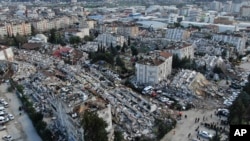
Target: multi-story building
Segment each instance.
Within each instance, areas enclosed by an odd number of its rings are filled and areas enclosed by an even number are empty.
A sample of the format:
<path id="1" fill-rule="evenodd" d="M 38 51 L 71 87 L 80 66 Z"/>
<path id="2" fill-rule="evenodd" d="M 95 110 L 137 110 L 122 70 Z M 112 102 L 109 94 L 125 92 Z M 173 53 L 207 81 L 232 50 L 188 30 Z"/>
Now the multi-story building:
<path id="1" fill-rule="evenodd" d="M 242 6 L 240 9 L 240 15 L 243 17 L 250 17 L 250 6 Z"/>
<path id="2" fill-rule="evenodd" d="M 7 35 L 7 30 L 5 25 L 4 24 L 0 24 L 0 38 L 2 38 Z"/>
<path id="3" fill-rule="evenodd" d="M 124 46 L 123 45 L 126 41 L 124 37 L 124 36 L 117 35 L 113 34 L 105 33 L 104 34 L 100 34 L 96 39 L 101 45 L 108 47 L 112 44 L 113 46 L 114 47 L 118 45 L 120 46 Z"/>
<path id="4" fill-rule="evenodd" d="M 125 23 L 119 22 L 115 21 L 117 22 L 107 23 L 99 24 L 99 25 L 98 29 L 100 33 L 106 33 L 104 32 L 111 33 L 116 33 L 122 35 L 126 37 L 130 36 L 131 37 L 136 37 L 139 33 L 139 29 L 138 25 L 137 25 L 134 23 Z"/>
<path id="5" fill-rule="evenodd" d="M 243 53 L 246 45 L 247 37 L 244 35 L 236 34 L 232 35 L 234 34 L 230 35 L 232 34 L 229 35 L 225 34 L 214 34 L 212 38 L 213 41 L 221 41 L 225 43 L 228 43 L 234 46 L 237 52 L 241 54 Z"/>
<path id="6" fill-rule="evenodd" d="M 223 3 L 223 9 L 222 7 L 223 12 L 231 12 L 232 10 L 232 1 L 227 1 Z"/>
<path id="7" fill-rule="evenodd" d="M 167 48 L 167 51 L 178 56 L 180 60 L 181 59 L 182 59 L 186 57 L 187 58 L 192 58 L 190 59 L 194 58 L 194 46 L 193 44 L 189 44 L 181 43 L 182 44 L 177 44 Z"/>
<path id="8" fill-rule="evenodd" d="M 16 36 L 17 34 L 22 35 L 30 35 L 31 33 L 31 23 L 25 22 L 17 23 L 13 23 L 14 22 L 10 23 L 7 23 L 5 24 L 8 37 L 9 36 Z"/>
<path id="9" fill-rule="evenodd" d="M 46 19 L 41 19 L 43 20 L 38 20 L 32 21 L 32 25 L 38 32 L 42 32 L 47 31 L 48 27 L 47 28 L 48 20 Z"/>
<path id="10" fill-rule="evenodd" d="M 220 11 L 222 7 L 222 3 L 218 1 L 212 1 L 210 4 L 210 10 Z"/>
<path id="11" fill-rule="evenodd" d="M 187 40 L 190 36 L 190 31 L 184 29 L 176 28 L 170 28 L 166 30 L 166 37 L 167 39 L 176 41 Z"/>
<path id="12" fill-rule="evenodd" d="M 156 84 L 163 80 L 167 78 L 167 76 L 171 74 L 172 68 L 172 54 L 166 52 L 156 51 L 149 56 L 150 57 L 145 57 L 145 58 L 141 60 L 136 63 L 136 73 L 137 83 L 144 84 Z"/>
<path id="13" fill-rule="evenodd" d="M 13 61 L 14 59 L 14 54 L 12 50 L 12 48 L 4 46 L 0 46 L 0 60 L 2 60 Z"/>
<path id="14" fill-rule="evenodd" d="M 76 20 L 75 17 L 71 16 L 73 17 L 64 16 L 62 17 L 61 17 L 46 19 L 36 20 L 32 21 L 32 24 L 35 29 L 39 32 L 42 32 L 50 30 L 54 28 L 57 29 L 68 27 L 70 25 L 72 25 L 77 22 L 77 18 Z"/>
<path id="15" fill-rule="evenodd" d="M 175 14 L 171 13 L 168 17 L 168 23 L 171 24 L 183 21 L 184 20 L 184 16 L 180 16 L 177 14 Z"/>
<path id="16" fill-rule="evenodd" d="M 216 17 L 214 20 L 214 24 L 220 24 L 229 25 L 233 25 L 234 23 L 234 17 L 232 16 L 218 16 L 220 17 Z"/>
<path id="17" fill-rule="evenodd" d="M 139 27 L 136 25 L 126 25 L 122 26 L 119 26 L 117 29 L 117 33 L 122 35 L 126 37 L 130 36 L 131 37 L 136 37 L 139 33 Z"/>

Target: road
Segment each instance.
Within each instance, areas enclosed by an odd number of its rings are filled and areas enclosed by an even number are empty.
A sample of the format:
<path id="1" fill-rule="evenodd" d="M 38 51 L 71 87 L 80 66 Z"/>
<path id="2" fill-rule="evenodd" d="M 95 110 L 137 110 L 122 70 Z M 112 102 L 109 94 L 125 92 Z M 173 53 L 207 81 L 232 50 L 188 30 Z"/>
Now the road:
<path id="1" fill-rule="evenodd" d="M 184 117 L 180 120 L 178 121 L 176 127 L 173 129 L 168 133 L 167 133 L 161 141 L 190 141 L 193 139 L 197 139 L 197 133 L 195 130 L 199 125 L 199 130 L 201 130 L 206 131 L 212 134 L 215 134 L 215 131 L 210 129 L 206 128 L 199 123 L 203 122 L 210 123 L 214 122 L 215 123 L 219 122 L 220 118 L 214 115 L 215 110 L 202 110 L 192 109 L 192 110 L 181 112 L 184 114 L 182 115 L 187 115 L 187 118 L 184 118 Z M 199 118 L 201 122 L 195 123 L 195 118 Z M 201 141 L 207 141 L 209 140 L 200 137 Z M 191 135 L 188 139 L 188 135 L 190 133 Z M 205 117 L 205 121 L 203 121 L 203 117 Z M 212 113 L 212 118 L 211 116 Z M 206 119 L 207 117 L 207 121 Z"/>
<path id="2" fill-rule="evenodd" d="M 19 115 L 19 112 L 20 113 L 18 109 L 21 104 L 20 100 L 17 97 L 15 93 L 10 93 L 6 91 L 6 90 L 8 86 L 6 83 L 4 83 L 0 85 L 0 97 L 5 99 L 9 103 L 9 107 L 7 110 L 7 112 L 9 112 L 13 114 L 15 118 L 14 121 L 10 121 L 6 124 L 7 128 L 7 130 L 3 132 L 8 132 L 6 133 L 11 135 L 12 135 L 15 140 L 16 141 L 42 141 L 40 137 L 37 133 L 31 121 L 26 113 L 22 113 L 22 115 Z M 0 134 L 2 137 L 5 133 L 1 134 L 2 130 L 1 132 L 0 130 Z"/>

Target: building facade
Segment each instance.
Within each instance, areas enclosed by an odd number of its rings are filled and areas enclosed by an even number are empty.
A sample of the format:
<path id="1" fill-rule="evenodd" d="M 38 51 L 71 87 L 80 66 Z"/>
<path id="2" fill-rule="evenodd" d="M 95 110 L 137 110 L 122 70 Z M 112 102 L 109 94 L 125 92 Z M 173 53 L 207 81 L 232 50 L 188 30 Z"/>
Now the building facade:
<path id="1" fill-rule="evenodd" d="M 184 30 L 186 29 L 174 28 L 170 28 L 166 30 L 166 37 L 167 39 L 176 41 L 187 40 L 190 36 L 190 31 Z"/>
<path id="2" fill-rule="evenodd" d="M 113 46 L 114 47 L 118 45 L 120 46 L 124 46 L 123 45 L 126 41 L 124 36 L 116 35 L 105 33 L 104 34 L 100 34 L 96 39 L 98 43 L 102 45 L 108 47 L 112 44 Z"/>
<path id="3" fill-rule="evenodd" d="M 240 15 L 243 17 L 250 17 L 250 6 L 242 6 L 240 9 Z"/>
<path id="4" fill-rule="evenodd" d="M 214 34 L 212 38 L 213 41 L 222 41 L 222 42 L 230 44 L 234 46 L 236 51 L 241 54 L 243 53 L 246 46 L 247 37 L 243 35 L 234 35 L 218 34 Z"/>
<path id="5" fill-rule="evenodd" d="M 183 44 L 179 45 L 175 45 L 171 47 L 167 48 L 167 51 L 178 56 L 180 60 L 181 59 L 182 59 L 186 57 L 187 58 L 192 58 L 190 59 L 194 58 L 194 45 L 192 44 Z"/>
<path id="6" fill-rule="evenodd" d="M 167 76 L 171 74 L 172 68 L 172 56 L 171 54 L 166 52 L 162 52 L 156 51 L 149 57 L 145 58 L 142 60 L 137 62 L 136 65 L 136 73 L 137 83 L 144 84 L 156 84 L 163 80 L 167 78 Z"/>

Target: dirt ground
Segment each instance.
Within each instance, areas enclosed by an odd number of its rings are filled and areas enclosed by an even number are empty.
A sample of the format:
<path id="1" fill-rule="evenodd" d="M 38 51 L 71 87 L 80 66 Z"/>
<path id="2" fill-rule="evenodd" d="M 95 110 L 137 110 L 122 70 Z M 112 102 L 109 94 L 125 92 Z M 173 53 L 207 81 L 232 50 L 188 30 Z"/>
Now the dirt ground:
<path id="1" fill-rule="evenodd" d="M 187 115 L 187 118 L 182 117 L 182 119 L 178 121 L 176 126 L 174 129 L 164 136 L 164 138 L 160 141 L 192 141 L 193 139 L 197 139 L 197 131 L 194 130 L 199 126 L 199 130 L 206 131 L 212 134 L 215 134 L 215 131 L 209 129 L 200 124 L 201 122 L 212 123 L 212 122 L 217 123 L 220 125 L 220 119 L 217 115 L 216 117 L 215 114 L 216 109 L 212 110 L 203 110 L 194 109 L 187 111 L 182 111 L 183 115 Z M 207 141 L 209 140 L 204 138 L 200 137 L 199 137 L 201 141 Z M 196 122 L 195 124 L 195 119 L 198 118 L 199 118 L 199 122 Z M 190 137 L 188 137 L 188 134 L 190 134 Z M 221 127 L 223 127 L 225 126 L 221 125 Z M 203 118 L 205 119 L 203 122 Z M 226 125 L 225 127 L 228 128 Z M 222 137 L 225 138 L 225 136 Z M 212 118 L 211 116 L 212 114 Z"/>

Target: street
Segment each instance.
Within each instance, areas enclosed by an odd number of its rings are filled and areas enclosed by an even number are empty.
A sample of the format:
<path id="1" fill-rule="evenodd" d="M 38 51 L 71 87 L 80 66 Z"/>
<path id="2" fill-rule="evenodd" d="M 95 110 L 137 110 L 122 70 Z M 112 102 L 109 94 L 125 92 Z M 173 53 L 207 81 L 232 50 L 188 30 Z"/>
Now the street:
<path id="1" fill-rule="evenodd" d="M 14 92 L 12 93 L 7 92 L 8 85 L 5 83 L 4 83 L 0 85 L 0 97 L 5 99 L 9 103 L 9 107 L 5 109 L 8 113 L 12 113 L 14 115 L 15 119 L 5 124 L 8 130 L 0 131 L 0 136 L 2 140 L 2 136 L 6 135 L 8 134 L 12 136 L 15 141 L 42 141 L 40 137 L 37 133 L 32 123 L 27 114 L 22 111 L 22 113 L 23 114 L 19 115 L 20 112 L 18 108 L 22 105 L 21 104 L 20 100 L 19 100 Z"/>

